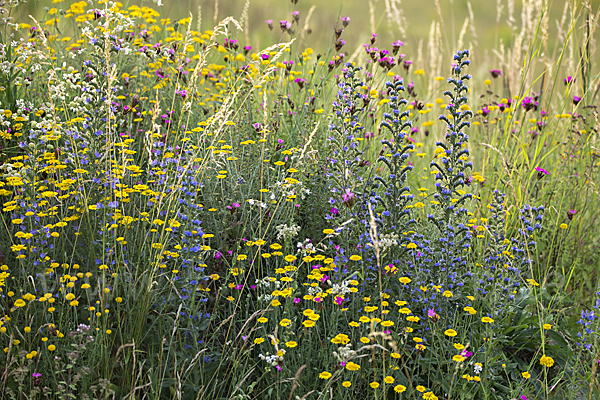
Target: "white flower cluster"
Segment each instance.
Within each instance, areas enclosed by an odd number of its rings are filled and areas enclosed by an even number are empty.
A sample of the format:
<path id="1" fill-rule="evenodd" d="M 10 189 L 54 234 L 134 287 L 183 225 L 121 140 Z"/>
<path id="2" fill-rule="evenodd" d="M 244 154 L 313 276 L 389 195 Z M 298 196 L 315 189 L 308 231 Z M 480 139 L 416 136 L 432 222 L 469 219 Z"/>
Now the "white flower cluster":
<path id="1" fill-rule="evenodd" d="M 309 295 L 314 297 L 323 291 L 319 286 L 312 286 L 308 288 L 307 292 Z"/>
<path id="2" fill-rule="evenodd" d="M 346 280 L 346 281 L 341 282 L 341 284 L 334 284 L 331 290 L 331 294 L 335 294 L 344 295 L 351 293 L 350 286 L 350 280 Z"/>
<path id="3" fill-rule="evenodd" d="M 353 346 L 349 343 L 342 347 L 339 347 L 338 350 L 333 352 L 333 354 L 339 362 L 344 362 L 350 358 L 355 356 L 356 352 L 350 348 Z"/>
<path id="4" fill-rule="evenodd" d="M 302 254 L 302 256 L 304 256 L 312 254 L 316 252 L 317 251 L 315 247 L 309 239 L 307 239 L 302 242 L 298 242 L 297 244 L 298 252 Z"/>
<path id="5" fill-rule="evenodd" d="M 260 354 L 259 353 L 259 358 L 265 361 L 272 366 L 276 366 L 281 362 L 283 362 L 283 356 L 279 356 L 276 354 L 271 355 L 270 353 L 266 353 L 266 355 Z M 282 355 L 285 354 L 285 350 L 282 349 L 278 351 L 282 353 Z"/>
<path id="6" fill-rule="evenodd" d="M 278 231 L 277 238 L 279 240 L 283 239 L 286 240 L 295 237 L 299 232 L 301 228 L 298 225 L 292 224 L 289 228 L 287 224 L 283 224 L 276 226 L 277 233 Z"/>
<path id="7" fill-rule="evenodd" d="M 248 199 L 247 201 L 250 205 L 254 206 L 254 205 L 262 207 L 263 209 L 267 207 L 267 204 L 263 202 L 253 199 Z"/>
<path id="8" fill-rule="evenodd" d="M 281 282 L 280 282 L 275 279 L 271 277 L 266 277 L 260 280 L 255 280 L 255 282 L 258 288 L 263 288 L 271 290 L 271 285 L 273 285 L 276 291 L 277 290 L 281 287 Z M 274 297 L 270 294 L 263 294 L 259 296 L 258 295 L 258 300 L 261 301 L 265 301 L 270 302 L 273 298 Z"/>
<path id="9" fill-rule="evenodd" d="M 390 233 L 392 234 L 387 234 L 379 236 L 379 248 L 381 253 L 383 253 L 390 248 L 399 244 L 399 240 L 398 242 L 399 236 L 395 233 Z M 367 243 L 367 246 L 372 247 L 374 246 L 371 243 Z"/>

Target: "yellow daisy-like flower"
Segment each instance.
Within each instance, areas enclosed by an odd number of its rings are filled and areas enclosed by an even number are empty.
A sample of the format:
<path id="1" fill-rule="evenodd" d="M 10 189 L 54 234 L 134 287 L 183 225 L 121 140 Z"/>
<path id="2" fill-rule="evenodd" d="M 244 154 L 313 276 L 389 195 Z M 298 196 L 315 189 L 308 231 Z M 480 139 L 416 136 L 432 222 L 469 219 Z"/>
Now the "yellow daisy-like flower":
<path id="1" fill-rule="evenodd" d="M 52 344 L 48 346 L 48 350 L 51 351 L 51 352 L 56 350 L 56 346 Z"/>
<path id="2" fill-rule="evenodd" d="M 293 348 L 297 346 L 298 344 L 297 342 L 293 341 L 289 341 L 284 344 L 289 348 Z"/>
<path id="3" fill-rule="evenodd" d="M 350 371 L 357 371 L 360 369 L 360 365 L 357 364 L 351 361 L 347 363 L 345 368 Z"/>
<path id="4" fill-rule="evenodd" d="M 314 327 L 316 324 L 315 322 L 309 319 L 309 320 L 302 321 L 304 322 L 302 323 L 305 327 L 310 328 L 310 327 Z"/>
<path id="5" fill-rule="evenodd" d="M 371 382 L 369 385 L 371 388 L 376 389 L 381 385 L 377 382 Z"/>
<path id="6" fill-rule="evenodd" d="M 424 386 L 420 385 L 419 384 L 416 388 L 416 390 L 420 392 L 423 392 L 427 389 Z"/>
<path id="7" fill-rule="evenodd" d="M 552 325 L 550 324 L 544 324 L 543 327 L 544 330 L 550 330 L 552 327 Z"/>
<path id="8" fill-rule="evenodd" d="M 540 364 L 549 368 L 553 366 L 554 365 L 554 361 L 552 357 L 544 355 L 543 355 L 540 360 Z"/>
<path id="9" fill-rule="evenodd" d="M 24 300 L 20 299 L 19 299 L 15 301 L 14 304 L 17 307 L 24 307 L 26 304 Z"/>
<path id="10" fill-rule="evenodd" d="M 319 374 L 319 378 L 322 379 L 326 380 L 331 378 L 332 374 L 326 371 L 324 371 Z"/>
<path id="11" fill-rule="evenodd" d="M 491 324 L 495 321 L 491 318 L 486 316 L 487 317 L 484 317 L 480 320 L 484 323 L 488 323 Z"/>
<path id="12" fill-rule="evenodd" d="M 349 381 L 344 381 L 343 383 L 342 381 L 342 386 L 347 388 L 350 387 L 351 387 L 352 383 Z"/>
<path id="13" fill-rule="evenodd" d="M 445 335 L 450 337 L 454 337 L 458 334 L 457 333 L 456 331 L 452 329 L 449 329 L 444 332 Z"/>
<path id="14" fill-rule="evenodd" d="M 432 392 L 428 392 L 423 394 L 423 399 L 426 400 L 438 400 L 438 397 Z"/>
<path id="15" fill-rule="evenodd" d="M 286 327 L 290 325 L 291 324 L 291 320 L 289 319 L 282 319 L 279 324 L 284 327 Z"/>
<path id="16" fill-rule="evenodd" d="M 528 379 L 531 377 L 530 373 L 528 372 L 522 372 L 522 374 L 521 374 L 523 378 Z"/>
<path id="17" fill-rule="evenodd" d="M 401 277 L 400 279 L 399 277 L 399 282 L 403 284 L 407 284 L 411 282 L 411 279 L 407 277 Z"/>
<path id="18" fill-rule="evenodd" d="M 463 362 L 465 361 L 465 357 L 459 354 L 460 355 L 457 355 L 453 356 L 452 360 L 456 362 Z"/>
<path id="19" fill-rule="evenodd" d="M 393 384 L 395 381 L 394 377 L 390 376 L 387 376 L 384 378 L 384 382 L 387 384 Z"/>
<path id="20" fill-rule="evenodd" d="M 404 393 L 402 392 L 406 391 L 406 387 L 403 385 L 397 385 L 394 387 L 394 391 L 398 393 Z"/>
<path id="21" fill-rule="evenodd" d="M 444 297 L 449 298 L 453 297 L 453 293 L 450 291 L 447 290 L 442 293 L 442 294 Z"/>
<path id="22" fill-rule="evenodd" d="M 260 344 L 264 342 L 266 340 L 263 338 L 257 338 L 255 339 L 254 340 L 254 344 Z"/>
<path id="23" fill-rule="evenodd" d="M 354 261 L 358 261 L 362 260 L 362 257 L 358 255 L 352 255 L 351 257 L 350 255 L 350 260 Z"/>
<path id="24" fill-rule="evenodd" d="M 261 317 L 256 320 L 260 323 L 266 323 L 268 320 L 269 319 L 265 317 Z"/>
<path id="25" fill-rule="evenodd" d="M 473 307 L 469 306 L 468 306 L 464 308 L 464 312 L 465 311 L 472 315 L 476 314 L 477 312 Z"/>

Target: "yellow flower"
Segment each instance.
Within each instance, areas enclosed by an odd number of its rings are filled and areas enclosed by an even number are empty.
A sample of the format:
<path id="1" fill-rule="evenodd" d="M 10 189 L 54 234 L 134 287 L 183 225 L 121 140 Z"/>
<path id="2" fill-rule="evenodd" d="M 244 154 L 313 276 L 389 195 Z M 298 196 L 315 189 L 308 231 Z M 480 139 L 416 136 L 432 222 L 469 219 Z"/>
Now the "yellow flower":
<path id="1" fill-rule="evenodd" d="M 486 316 L 487 317 L 484 317 L 480 320 L 484 323 L 488 323 L 491 324 L 495 321 L 491 318 Z"/>
<path id="2" fill-rule="evenodd" d="M 302 324 L 306 327 L 313 327 L 317 324 L 314 321 L 310 320 L 304 320 Z"/>
<path id="3" fill-rule="evenodd" d="M 407 284 L 411 282 L 411 279 L 407 277 L 401 277 L 400 279 L 399 277 L 399 282 L 403 284 Z"/>
<path id="4" fill-rule="evenodd" d="M 347 388 L 351 386 L 353 384 L 349 381 L 344 381 L 342 384 L 342 386 Z"/>
<path id="5" fill-rule="evenodd" d="M 290 325 L 291 324 L 291 320 L 287 319 L 282 319 L 279 324 L 284 327 L 286 327 Z"/>
<path id="6" fill-rule="evenodd" d="M 424 386 L 420 385 L 416 387 L 416 390 L 420 392 L 423 392 L 427 389 Z"/>
<path id="7" fill-rule="evenodd" d="M 360 365 L 359 365 L 351 361 L 347 363 L 345 368 L 350 371 L 357 371 L 360 369 Z"/>
<path id="8" fill-rule="evenodd" d="M 384 382 L 387 384 L 392 384 L 396 381 L 395 380 L 392 376 L 387 376 L 384 378 Z"/>
<path id="9" fill-rule="evenodd" d="M 533 279 L 528 279 L 526 280 L 530 285 L 535 286 L 539 286 L 539 283 L 535 282 L 537 281 Z"/>
<path id="10" fill-rule="evenodd" d="M 319 373 L 319 378 L 326 380 L 330 378 L 331 378 L 332 374 L 326 371 Z"/>
<path id="11" fill-rule="evenodd" d="M 455 343 L 453 346 L 458 350 L 462 350 L 466 347 L 460 343 Z"/>
<path id="12" fill-rule="evenodd" d="M 48 350 L 52 352 L 53 351 L 56 349 L 56 346 L 52 344 L 48 346 Z"/>
<path id="13" fill-rule="evenodd" d="M 269 319 L 265 317 L 261 317 L 256 320 L 260 323 L 266 323 L 268 320 Z"/>
<path id="14" fill-rule="evenodd" d="M 522 374 L 521 374 L 523 378 L 528 379 L 531 377 L 530 373 L 528 372 L 522 372 Z"/>
<path id="15" fill-rule="evenodd" d="M 394 387 L 394 391 L 398 393 L 404 393 L 402 392 L 406 391 L 406 387 L 403 385 L 397 385 Z"/>
<path id="16" fill-rule="evenodd" d="M 444 332 L 444 333 L 446 336 L 453 337 L 457 335 L 457 332 L 456 331 L 452 329 L 449 329 Z"/>
<path id="17" fill-rule="evenodd" d="M 350 260 L 354 261 L 358 261 L 362 260 L 362 257 L 358 255 L 352 255 L 351 257 L 350 255 Z"/>
<path id="18" fill-rule="evenodd" d="M 260 344 L 264 342 L 266 340 L 263 338 L 257 338 L 254 340 L 254 344 Z"/>
<path id="19" fill-rule="evenodd" d="M 442 293 L 443 296 L 449 298 L 453 297 L 453 293 L 450 291 L 447 290 Z"/>
<path id="20" fill-rule="evenodd" d="M 552 326 L 551 324 L 544 324 L 543 327 L 543 329 L 548 330 L 549 330 L 553 327 Z"/>
<path id="21" fill-rule="evenodd" d="M 428 392 L 423 394 L 423 399 L 426 400 L 438 400 L 438 397 L 433 394 L 435 393 L 431 392 Z"/>
<path id="22" fill-rule="evenodd" d="M 26 305 L 25 301 L 21 300 L 23 299 L 19 299 L 15 301 L 14 305 L 17 307 L 24 307 Z"/>
<path id="23" fill-rule="evenodd" d="M 369 386 L 374 389 L 376 389 L 381 385 L 377 382 L 371 382 Z"/>
<path id="24" fill-rule="evenodd" d="M 477 312 L 473 307 L 469 306 L 468 306 L 464 308 L 464 312 L 465 311 L 472 315 L 476 314 Z"/>
<path id="25" fill-rule="evenodd" d="M 560 230 L 561 229 L 565 230 L 568 229 L 568 225 L 566 223 L 562 223 L 560 226 Z"/>
<path id="26" fill-rule="evenodd" d="M 350 340 L 347 335 L 343 334 L 338 334 L 333 338 L 331 339 L 331 343 L 337 344 L 341 344 L 343 345 L 347 344 Z"/>
<path id="27" fill-rule="evenodd" d="M 549 368 L 553 366 L 554 365 L 554 361 L 552 357 L 544 355 L 543 355 L 540 360 L 540 364 Z"/>
<path id="28" fill-rule="evenodd" d="M 457 355 L 453 356 L 452 360 L 456 362 L 461 362 L 465 361 L 465 357 L 459 354 L 460 355 Z"/>
<path id="29" fill-rule="evenodd" d="M 293 341 L 289 341 L 284 344 L 289 348 L 293 348 L 297 346 L 298 345 L 297 342 Z"/>

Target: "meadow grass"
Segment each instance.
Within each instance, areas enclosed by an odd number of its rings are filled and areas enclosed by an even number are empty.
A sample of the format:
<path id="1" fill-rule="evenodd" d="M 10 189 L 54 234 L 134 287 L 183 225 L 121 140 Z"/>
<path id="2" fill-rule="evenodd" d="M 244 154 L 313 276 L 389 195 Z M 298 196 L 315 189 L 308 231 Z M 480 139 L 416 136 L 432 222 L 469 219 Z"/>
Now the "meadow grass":
<path id="1" fill-rule="evenodd" d="M 355 52 L 344 39 L 353 26 L 353 18 L 340 17 L 325 49 L 314 50 L 301 12 L 263 26 L 276 40 L 262 47 L 248 44 L 250 4 L 221 21 L 193 14 L 174 21 L 163 18 L 160 6 L 126 6 L 112 2 L 62 4 L 24 22 L 21 1 L 2 4 L 0 95 L 1 180 L 0 297 L 1 399 L 30 399 L 508 399 L 598 399 L 598 237 L 598 116 L 595 103 L 600 81 L 594 66 L 597 15 L 589 4 L 569 3 L 550 42 L 549 5 L 542 1 L 524 2 L 521 28 L 509 18 L 510 38 L 494 50 L 494 65 L 476 49 L 466 50 L 467 22 L 454 40 L 447 40 L 448 14 L 441 7 L 427 44 L 414 46 L 369 32 Z M 390 1 L 386 11 L 401 19 L 398 2 Z"/>

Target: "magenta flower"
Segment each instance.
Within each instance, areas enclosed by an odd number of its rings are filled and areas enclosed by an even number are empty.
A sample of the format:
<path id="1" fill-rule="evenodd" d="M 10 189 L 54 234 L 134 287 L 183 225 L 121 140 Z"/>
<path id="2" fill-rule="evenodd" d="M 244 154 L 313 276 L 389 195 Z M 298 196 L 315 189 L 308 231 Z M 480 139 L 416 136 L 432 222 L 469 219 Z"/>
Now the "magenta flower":
<path id="1" fill-rule="evenodd" d="M 351 208 L 352 208 L 356 201 L 355 195 L 349 190 L 351 189 L 346 189 L 345 193 L 342 194 L 342 202 L 346 207 Z"/>
<path id="2" fill-rule="evenodd" d="M 342 24 L 344 27 L 348 26 L 349 23 L 351 19 L 350 17 L 340 17 L 341 21 L 342 19 Z"/>

